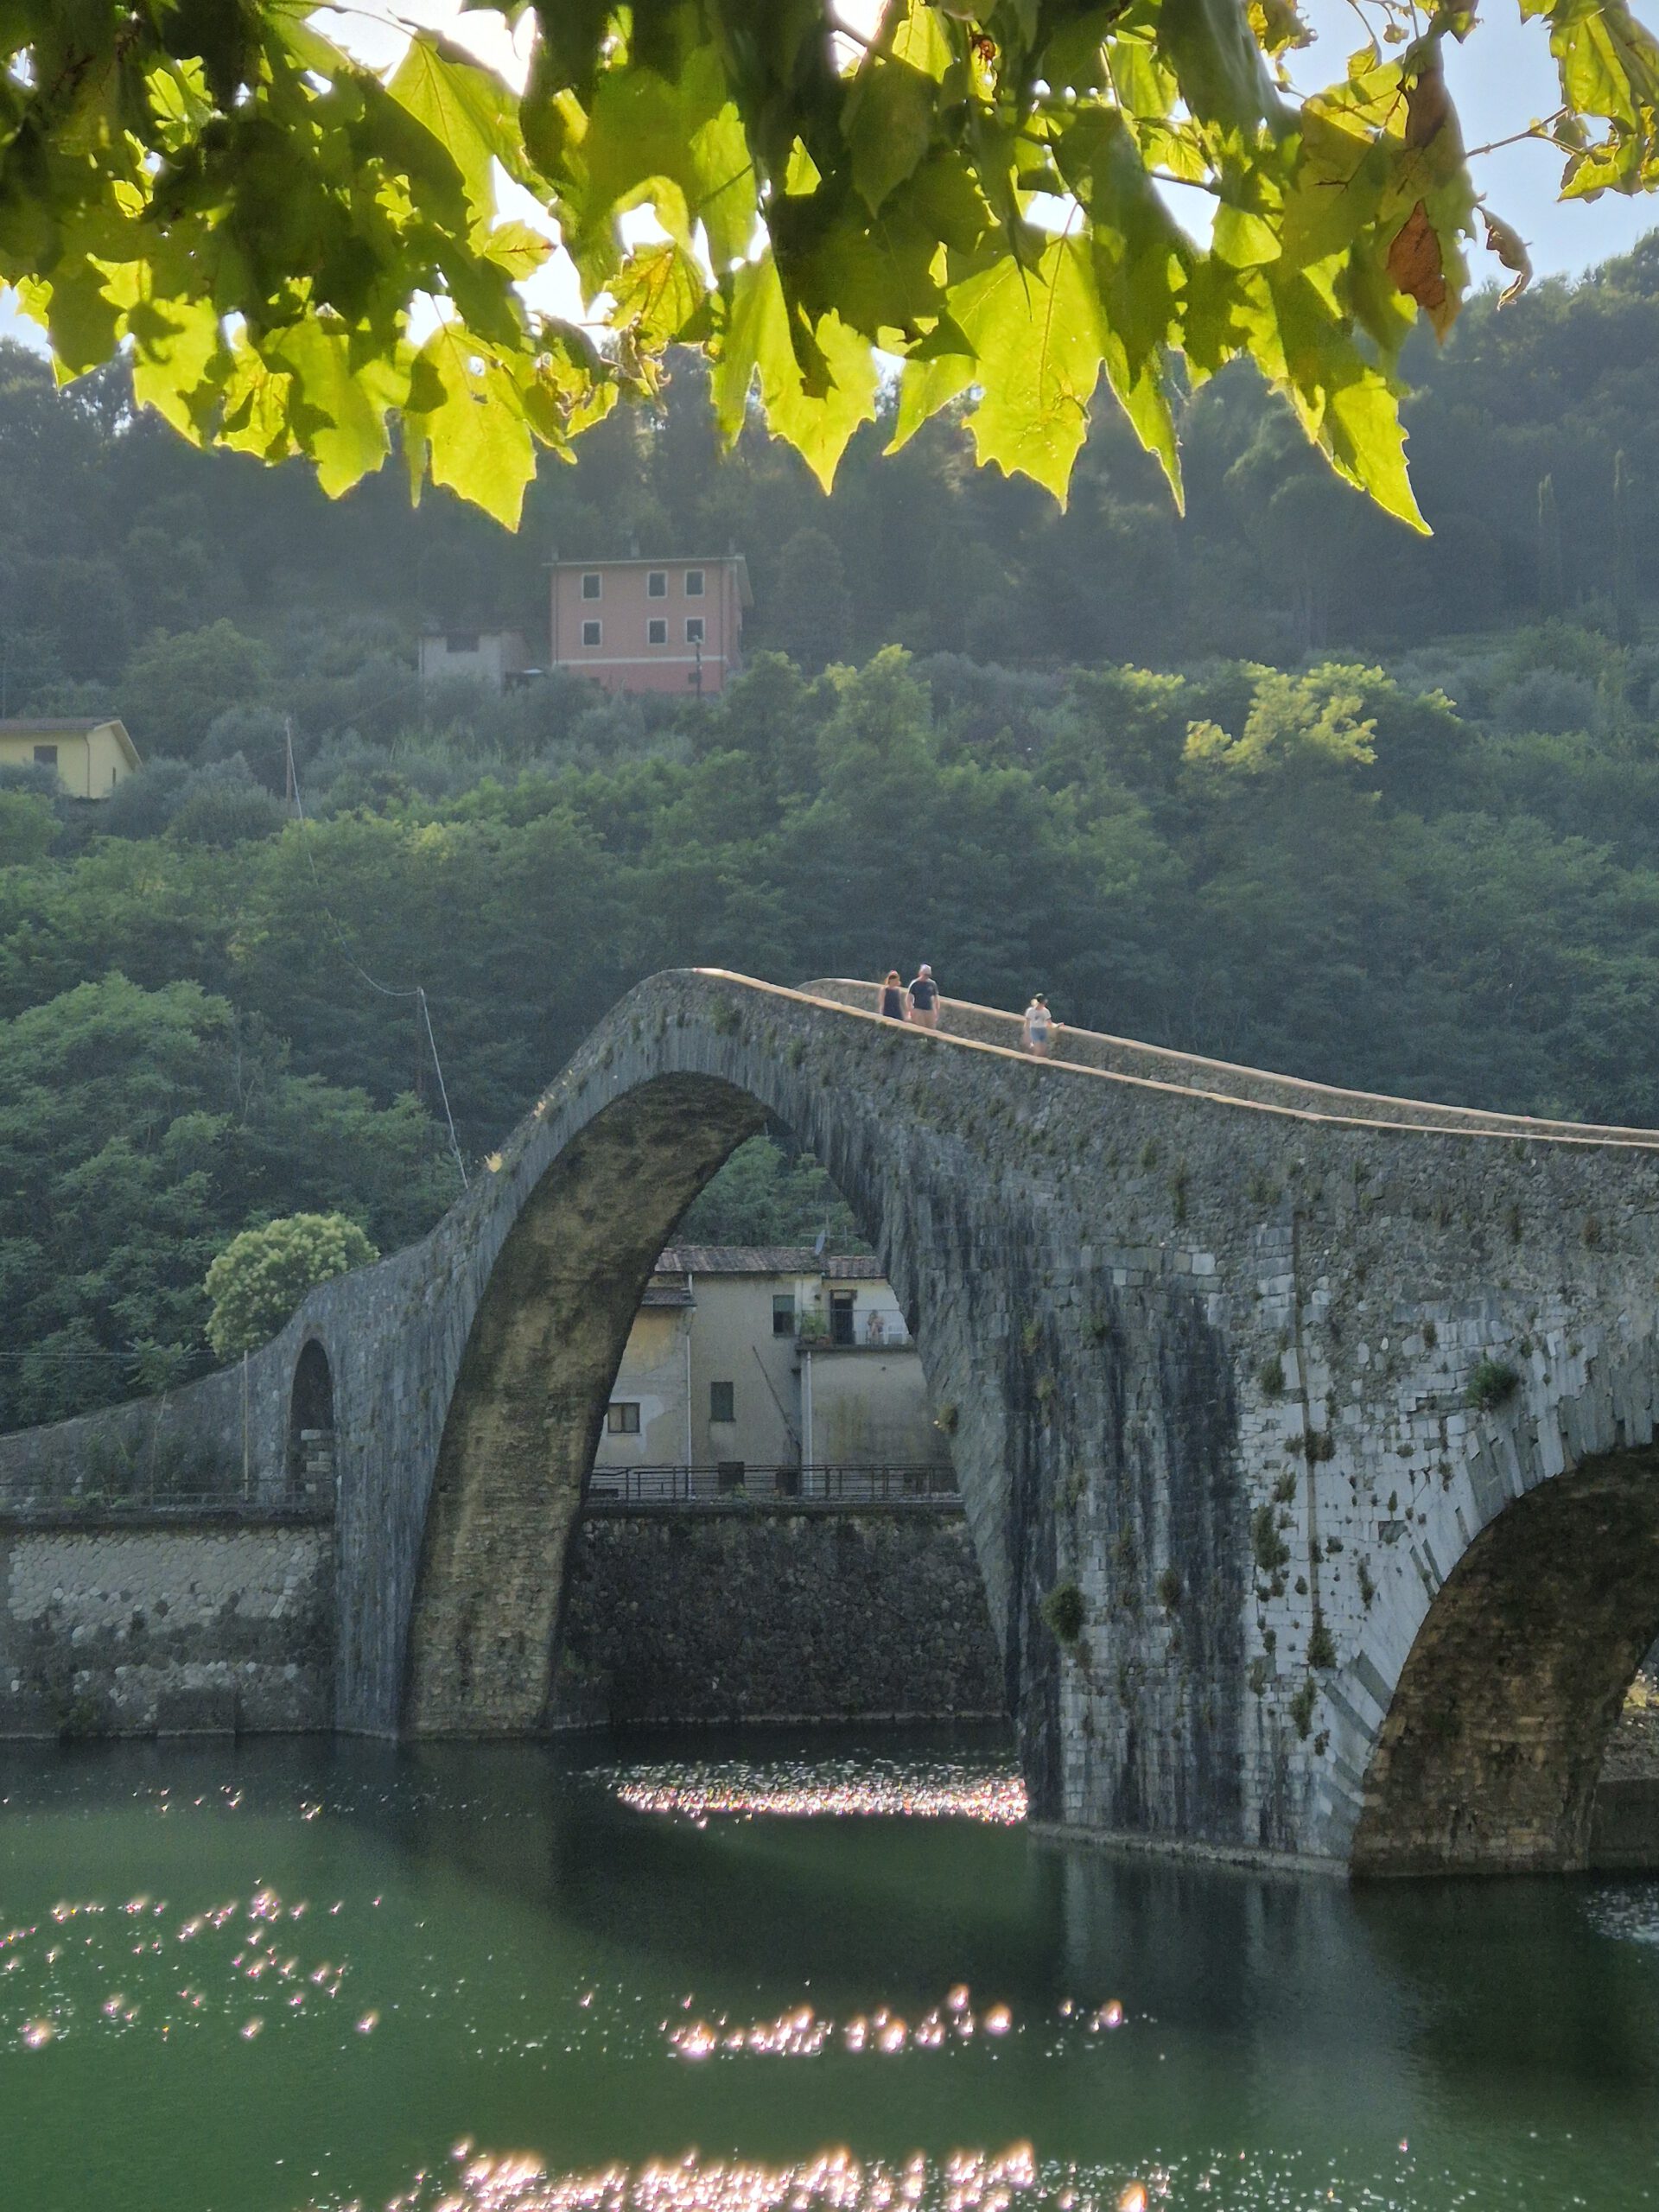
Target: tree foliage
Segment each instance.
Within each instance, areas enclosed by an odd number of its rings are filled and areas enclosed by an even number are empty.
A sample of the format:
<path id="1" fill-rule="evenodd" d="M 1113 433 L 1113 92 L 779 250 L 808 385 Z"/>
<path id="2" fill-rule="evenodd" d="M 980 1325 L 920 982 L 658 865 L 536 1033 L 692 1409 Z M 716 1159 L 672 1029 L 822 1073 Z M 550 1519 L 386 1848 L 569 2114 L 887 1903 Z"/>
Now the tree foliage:
<path id="1" fill-rule="evenodd" d="M 741 1146 L 695 1201 L 675 1230 L 677 1242 L 759 1246 L 812 1244 L 822 1236 L 827 1250 L 841 1253 L 867 1249 L 853 1212 L 824 1170 L 808 1154 L 790 1154 L 769 1136 L 758 1136 Z"/>
<path id="2" fill-rule="evenodd" d="M 112 950 L 124 935 L 115 907 L 91 899 L 82 908 L 93 931 L 113 927 L 101 951 L 84 950 L 73 986 L 21 1004 L 10 994 L 0 1022 L 0 1305 L 8 1324 L 0 1355 L 0 1426 L 21 1426 L 177 1382 L 205 1365 L 203 1277 L 216 1252 L 249 1223 L 303 1206 L 360 1217 L 387 1245 L 404 1243 L 428 1224 L 449 1195 L 436 1129 L 410 1099 L 377 1108 L 365 1095 L 292 1070 L 287 1052 L 258 1024 L 177 970 L 205 965 L 178 938 L 154 965 L 165 978 L 148 989 L 118 972 Z M 21 891 L 38 870 L 0 865 L 0 887 Z"/>
<path id="3" fill-rule="evenodd" d="M 1414 523 L 1393 374 L 1419 313 L 1443 334 L 1460 308 L 1476 228 L 1520 284 L 1527 262 L 1514 230 L 1479 203 L 1442 72 L 1443 41 L 1480 35 L 1466 1 L 1360 0 L 1367 35 L 1338 79 L 1303 94 L 1292 67 L 1309 34 L 1290 0 L 887 1 L 873 37 L 829 36 L 822 0 L 506 0 L 506 15 L 535 29 L 523 97 L 436 35 L 419 31 L 386 80 L 348 60 L 295 0 L 179 6 L 152 0 L 17 0 L 0 15 L 0 263 L 73 377 L 131 344 L 135 392 L 186 435 L 276 459 L 304 453 L 334 493 L 378 467 L 397 437 L 416 490 L 429 479 L 516 521 L 539 443 L 563 453 L 622 395 L 653 393 L 671 343 L 704 349 L 721 435 L 736 438 L 753 401 L 827 484 L 854 432 L 877 410 L 877 348 L 903 365 L 894 447 L 963 396 L 976 456 L 1065 493 L 1103 381 L 1179 493 L 1176 361 L 1198 383 L 1240 357 L 1255 363 L 1338 472 Z M 1659 180 L 1659 48 L 1622 0 L 1522 0 L 1548 23 L 1562 89 L 1559 111 L 1527 129 L 1561 148 L 1565 194 L 1645 189 Z M 497 213 L 497 175 L 527 188 L 555 219 L 603 335 L 526 311 L 517 285 L 550 251 L 543 236 Z M 1210 195 L 1214 233 L 1201 245 L 1170 214 L 1165 184 Z M 621 217 L 648 207 L 656 238 L 626 244 Z M 424 337 L 414 309 L 439 303 Z"/>
<path id="4" fill-rule="evenodd" d="M 279 1332 L 314 1287 L 376 1261 L 379 1254 L 359 1224 L 340 1214 L 302 1213 L 280 1218 L 241 1232 L 218 1255 L 208 1269 L 204 1285 L 211 1306 L 206 1333 L 215 1353 L 223 1360 L 259 1348 Z"/>

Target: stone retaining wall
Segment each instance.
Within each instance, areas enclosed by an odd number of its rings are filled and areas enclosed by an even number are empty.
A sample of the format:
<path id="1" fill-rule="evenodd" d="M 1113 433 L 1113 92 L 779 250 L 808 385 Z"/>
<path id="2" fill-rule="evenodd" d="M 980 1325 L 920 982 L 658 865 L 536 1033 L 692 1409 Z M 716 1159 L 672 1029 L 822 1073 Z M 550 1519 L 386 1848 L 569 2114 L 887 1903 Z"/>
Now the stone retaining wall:
<path id="1" fill-rule="evenodd" d="M 334 1656 L 334 1531 L 323 1522 L 290 1519 L 227 1525 L 182 1520 L 164 1525 L 0 1526 L 0 1737 L 312 1730 L 331 1726 Z"/>
<path id="2" fill-rule="evenodd" d="M 1604 1777 L 1597 1792 L 1588 1858 L 1592 1872 L 1650 1872 L 1659 1866 L 1659 1777 Z"/>
<path id="3" fill-rule="evenodd" d="M 973 1548 L 957 1508 L 878 1505 L 861 1510 L 743 1506 L 588 1514 L 574 1542 L 562 1660 L 555 1690 L 554 1724 L 993 1716 L 1007 1711 L 1001 1668 Z"/>

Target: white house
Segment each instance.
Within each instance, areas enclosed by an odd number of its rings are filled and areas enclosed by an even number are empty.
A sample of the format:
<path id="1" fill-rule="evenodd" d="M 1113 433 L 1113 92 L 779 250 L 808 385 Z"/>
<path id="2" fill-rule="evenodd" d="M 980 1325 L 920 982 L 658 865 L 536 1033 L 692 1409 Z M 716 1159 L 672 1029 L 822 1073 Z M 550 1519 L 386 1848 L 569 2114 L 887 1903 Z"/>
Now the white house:
<path id="1" fill-rule="evenodd" d="M 448 677 L 467 677 L 486 683 L 499 692 L 509 688 L 532 672 L 530 652 L 524 632 L 514 628 L 442 629 L 434 626 L 423 632 L 419 643 L 419 674 L 423 683 Z"/>
<path id="2" fill-rule="evenodd" d="M 594 1469 L 593 1494 L 677 1495 L 674 1484 L 645 1477 L 698 1469 L 710 1479 L 698 1487 L 824 1493 L 845 1483 L 849 1471 L 902 1486 L 912 1478 L 928 1490 L 949 1487 L 949 1453 L 934 1417 L 920 1363 L 893 1293 L 872 1256 L 817 1255 L 810 1248 L 678 1247 L 662 1253 L 634 1323 L 614 1385 Z"/>

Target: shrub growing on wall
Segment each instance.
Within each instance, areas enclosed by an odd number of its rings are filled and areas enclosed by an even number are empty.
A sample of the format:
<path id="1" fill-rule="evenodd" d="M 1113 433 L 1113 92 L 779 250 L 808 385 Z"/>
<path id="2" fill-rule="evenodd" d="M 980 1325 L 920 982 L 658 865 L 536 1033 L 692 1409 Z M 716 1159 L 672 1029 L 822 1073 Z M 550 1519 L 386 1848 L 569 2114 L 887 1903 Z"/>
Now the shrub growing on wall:
<path id="1" fill-rule="evenodd" d="M 214 1260 L 205 1279 L 212 1307 L 206 1331 L 213 1351 L 225 1359 L 259 1347 L 276 1334 L 315 1286 L 378 1259 L 378 1252 L 359 1224 L 340 1214 L 301 1213 L 240 1232 Z"/>

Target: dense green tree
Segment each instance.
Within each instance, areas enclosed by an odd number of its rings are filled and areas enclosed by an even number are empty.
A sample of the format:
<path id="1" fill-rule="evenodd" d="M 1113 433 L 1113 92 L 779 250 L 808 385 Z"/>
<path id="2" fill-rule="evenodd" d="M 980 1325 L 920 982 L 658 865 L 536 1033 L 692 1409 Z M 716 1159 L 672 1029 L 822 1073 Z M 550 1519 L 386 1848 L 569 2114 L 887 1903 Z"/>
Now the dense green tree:
<path id="1" fill-rule="evenodd" d="M 23 791 L 0 789 L 0 868 L 41 860 L 50 849 L 57 832 L 50 802 L 40 794 Z"/>
<path id="2" fill-rule="evenodd" d="M 435 1131 L 410 1101 L 386 1108 L 293 1071 L 283 1049 L 223 1001 L 181 980 L 150 992 L 111 972 L 0 1023 L 0 1300 L 9 1321 L 0 1371 L 0 1424 L 41 1420 L 178 1380 L 206 1364 L 204 1274 L 216 1252 L 248 1222 L 301 1205 L 352 1212 L 388 1245 L 404 1243 L 429 1220 L 446 1190 Z"/>
<path id="3" fill-rule="evenodd" d="M 124 672 L 120 687 L 120 713 L 141 751 L 192 759 L 198 754 L 212 725 L 227 709 L 245 707 L 260 695 L 269 677 L 270 658 L 261 644 L 222 618 L 204 627 L 156 638 L 135 652 Z"/>
<path id="4" fill-rule="evenodd" d="M 214 1352 L 223 1360 L 260 1348 L 282 1329 L 313 1287 L 377 1260 L 378 1250 L 357 1223 L 340 1214 L 303 1213 L 283 1217 L 240 1233 L 220 1251 L 207 1270 L 204 1287 L 210 1307 L 205 1334 Z"/>
<path id="5" fill-rule="evenodd" d="M 762 1135 L 743 1143 L 691 1205 L 674 1231 L 677 1242 L 691 1243 L 723 1243 L 756 1246 L 816 1244 L 822 1237 L 825 1250 L 840 1253 L 866 1249 L 861 1230 L 849 1206 L 823 1169 L 808 1154 L 791 1154 L 772 1139 Z"/>
<path id="6" fill-rule="evenodd" d="M 796 532 L 779 550 L 775 587 L 779 610 L 773 626 L 779 645 L 800 666 L 814 672 L 846 656 L 850 643 L 851 607 L 841 553 L 834 539 L 820 528 L 808 526 Z"/>

